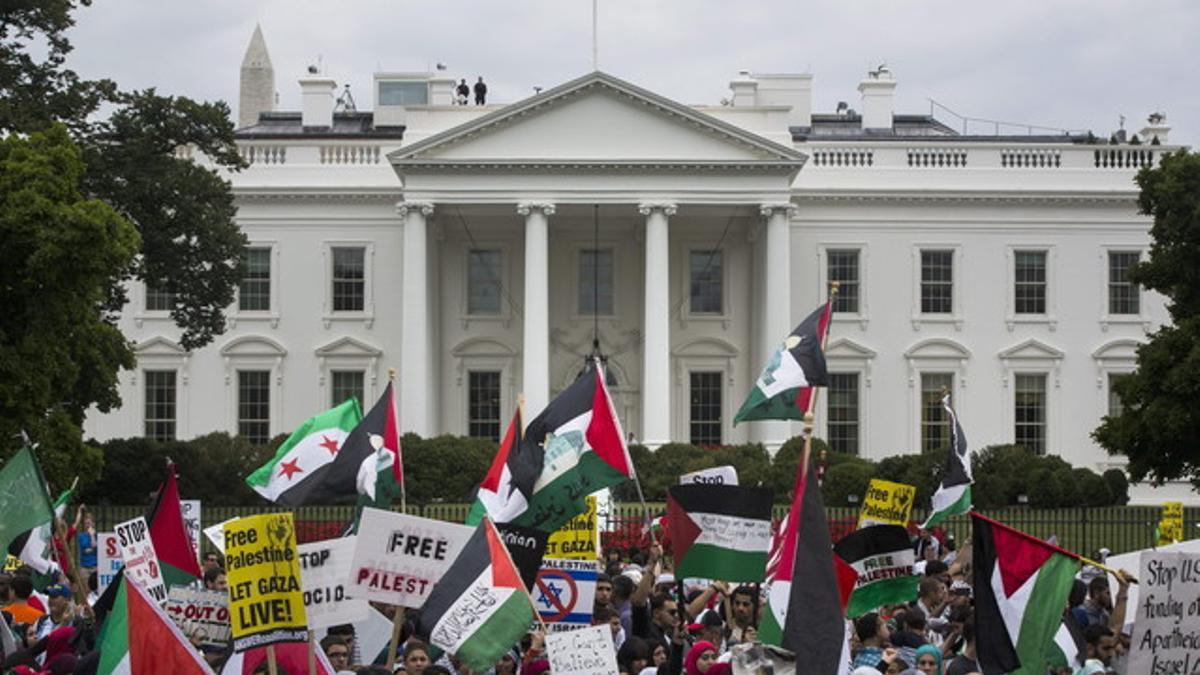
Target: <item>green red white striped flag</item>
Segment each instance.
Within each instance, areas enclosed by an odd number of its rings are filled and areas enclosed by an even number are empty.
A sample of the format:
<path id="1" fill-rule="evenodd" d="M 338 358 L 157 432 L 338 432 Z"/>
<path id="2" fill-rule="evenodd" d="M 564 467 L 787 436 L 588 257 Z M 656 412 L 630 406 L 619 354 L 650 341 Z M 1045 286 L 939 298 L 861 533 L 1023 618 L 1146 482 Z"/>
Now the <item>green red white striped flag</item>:
<path id="1" fill-rule="evenodd" d="M 854 531 L 839 541 L 834 547 L 834 554 L 855 570 L 858 576 L 846 610 L 847 617 L 856 617 L 887 604 L 907 603 L 916 597 L 919 578 L 914 572 L 915 555 L 905 527 L 897 525 L 876 525 Z"/>
<path id="2" fill-rule="evenodd" d="M 943 405 L 948 415 L 951 428 L 951 442 L 942 480 L 932 499 L 932 506 L 930 515 L 922 527 L 926 529 L 930 529 L 948 517 L 969 512 L 972 507 L 971 487 L 973 480 L 969 452 L 966 439 L 956 413 L 950 405 L 950 398 L 947 394 L 943 399 Z"/>
<path id="3" fill-rule="evenodd" d="M 174 463 L 168 463 L 166 479 L 157 492 L 155 501 L 146 517 L 150 532 L 150 537 L 157 555 L 164 582 L 167 586 L 191 584 L 201 578 L 203 573 L 199 566 L 193 544 L 183 517 Z"/>
<path id="4" fill-rule="evenodd" d="M 149 673 L 170 673 L 174 675 L 212 675 L 212 671 L 175 624 L 150 596 L 136 584 L 127 583 L 121 578 L 113 607 L 103 623 L 97 645 L 101 657 L 97 670 L 98 675 L 117 675 Z"/>
<path id="5" fill-rule="evenodd" d="M 771 514 L 774 492 L 770 488 L 723 485 L 691 484 L 672 486 L 668 489 L 667 515 L 676 575 L 680 578 L 693 577 L 719 579 L 727 581 L 755 583 L 763 581 L 771 537 Z"/>
<path id="6" fill-rule="evenodd" d="M 802 420 L 808 409 L 814 386 L 826 386 L 828 378 L 822 343 L 829 326 L 832 307 L 832 296 L 826 303 L 816 309 L 788 335 L 767 364 L 734 419 L 734 423 L 757 420 Z"/>

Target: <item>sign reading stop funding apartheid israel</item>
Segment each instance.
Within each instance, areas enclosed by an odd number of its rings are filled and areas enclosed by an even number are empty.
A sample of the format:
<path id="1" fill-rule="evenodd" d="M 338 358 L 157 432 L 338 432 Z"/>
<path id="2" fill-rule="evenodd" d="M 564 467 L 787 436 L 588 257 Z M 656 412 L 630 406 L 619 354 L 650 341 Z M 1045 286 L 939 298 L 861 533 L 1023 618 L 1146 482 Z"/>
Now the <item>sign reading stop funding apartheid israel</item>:
<path id="1" fill-rule="evenodd" d="M 299 562 L 292 513 L 275 513 L 236 519 L 227 523 L 224 534 L 229 592 L 229 612 L 235 651 L 240 652 L 254 648 L 284 642 L 305 642 L 308 638 Z"/>
<path id="2" fill-rule="evenodd" d="M 399 606 L 419 608 L 432 592 L 434 584 L 441 578 L 468 542 L 474 531 L 474 527 L 365 507 L 360 518 L 356 545 L 349 577 L 349 590 L 352 596 Z"/>
<path id="3" fill-rule="evenodd" d="M 347 587 L 357 538 L 352 536 L 304 544 L 298 547 L 301 566 L 304 600 L 309 627 L 313 630 L 341 624 L 359 622 L 367 617 L 369 606 L 365 598 L 353 598 L 349 596 Z"/>
<path id="4" fill-rule="evenodd" d="M 877 479 L 872 479 L 865 494 L 858 524 L 859 529 L 874 525 L 891 524 L 907 526 L 910 518 L 916 493 L 915 486 L 903 484 Z"/>
<path id="5" fill-rule="evenodd" d="M 167 601 L 167 591 L 146 520 L 141 516 L 118 524 L 114 527 L 124 564 L 126 579 L 138 584 L 161 605 Z"/>
<path id="6" fill-rule="evenodd" d="M 1130 652 L 1127 673 L 1188 674 L 1200 672 L 1200 553 L 1150 551 L 1141 553 L 1137 605 L 1128 609 L 1136 612 L 1130 642 Z"/>
<path id="7" fill-rule="evenodd" d="M 597 498 L 589 495 L 586 499 L 587 511 L 576 516 L 550 535 L 545 548 L 545 555 L 554 558 L 592 560 L 598 559 L 598 546 L 599 536 L 597 506 Z"/>

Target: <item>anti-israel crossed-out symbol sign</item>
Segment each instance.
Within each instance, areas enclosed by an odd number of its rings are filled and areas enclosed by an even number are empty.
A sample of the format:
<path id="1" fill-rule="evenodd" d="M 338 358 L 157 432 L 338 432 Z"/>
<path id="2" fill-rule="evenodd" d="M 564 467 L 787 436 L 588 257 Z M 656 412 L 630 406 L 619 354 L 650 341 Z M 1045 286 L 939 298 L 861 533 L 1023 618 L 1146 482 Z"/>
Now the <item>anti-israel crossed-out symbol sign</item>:
<path id="1" fill-rule="evenodd" d="M 556 569 L 544 569 L 539 572 L 536 580 L 537 596 L 534 601 L 543 620 L 550 623 L 560 621 L 573 613 L 579 594 L 575 581 L 567 571 Z"/>

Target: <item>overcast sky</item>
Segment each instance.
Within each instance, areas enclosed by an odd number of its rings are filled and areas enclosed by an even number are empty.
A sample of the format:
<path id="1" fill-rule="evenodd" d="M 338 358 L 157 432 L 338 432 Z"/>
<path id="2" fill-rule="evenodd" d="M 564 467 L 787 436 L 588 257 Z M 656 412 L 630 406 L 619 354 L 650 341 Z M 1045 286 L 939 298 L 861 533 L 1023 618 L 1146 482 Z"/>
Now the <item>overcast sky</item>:
<path id="1" fill-rule="evenodd" d="M 856 86 L 870 67 L 886 61 L 897 80 L 897 113 L 928 113 L 931 98 L 965 116 L 1111 133 L 1124 113 L 1130 130 L 1138 131 L 1152 110 L 1167 112 L 1174 142 L 1200 145 L 1200 1 L 1196 0 L 833 0 L 599 0 L 599 68 L 681 102 L 715 104 L 728 94 L 728 83 L 740 70 L 814 73 L 815 110 L 830 113 L 841 99 L 859 108 Z M 307 65 L 321 61 L 325 71 L 340 83 L 350 83 L 360 109 L 371 109 L 370 76 L 378 70 L 423 70 L 437 62 L 447 63 L 450 75 L 488 81 L 493 102 L 511 102 L 531 94 L 534 86 L 551 87 L 592 70 L 592 0 L 176 0 L 99 0 L 77 12 L 71 66 L 87 77 L 110 77 L 126 88 L 157 87 L 161 92 L 228 101 L 236 109 L 239 66 L 256 22 L 261 24 L 274 66 L 281 109 L 299 109 L 298 78 Z M 961 124 L 942 112 L 939 117 L 953 126 Z"/>

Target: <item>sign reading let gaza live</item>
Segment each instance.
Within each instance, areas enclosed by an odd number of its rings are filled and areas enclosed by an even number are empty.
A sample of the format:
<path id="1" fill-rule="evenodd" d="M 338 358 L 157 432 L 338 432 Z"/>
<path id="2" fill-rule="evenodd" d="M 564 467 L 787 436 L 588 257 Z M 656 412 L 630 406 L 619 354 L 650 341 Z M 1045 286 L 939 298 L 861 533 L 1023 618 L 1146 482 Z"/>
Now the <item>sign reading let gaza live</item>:
<path id="1" fill-rule="evenodd" d="M 586 499 L 587 510 L 575 517 L 549 536 L 545 550 L 545 555 L 557 558 L 595 560 L 598 556 L 597 548 L 599 539 L 597 508 L 597 498 L 589 495 Z"/>
<path id="2" fill-rule="evenodd" d="M 352 596 L 412 608 L 420 607 L 470 538 L 475 528 L 467 526 L 386 511 L 367 507 L 363 509 L 358 530 L 357 543 L 350 572 L 350 592 Z"/>
<path id="3" fill-rule="evenodd" d="M 914 486 L 876 479 L 872 479 L 866 492 L 858 524 L 858 529 L 881 524 L 893 524 L 907 526 L 913 506 L 916 490 Z"/>
<path id="4" fill-rule="evenodd" d="M 308 641 L 307 628 L 293 518 L 291 513 L 275 513 L 236 519 L 227 523 L 224 534 L 229 590 L 229 613 L 235 652 L 239 652 L 276 643 Z"/>

